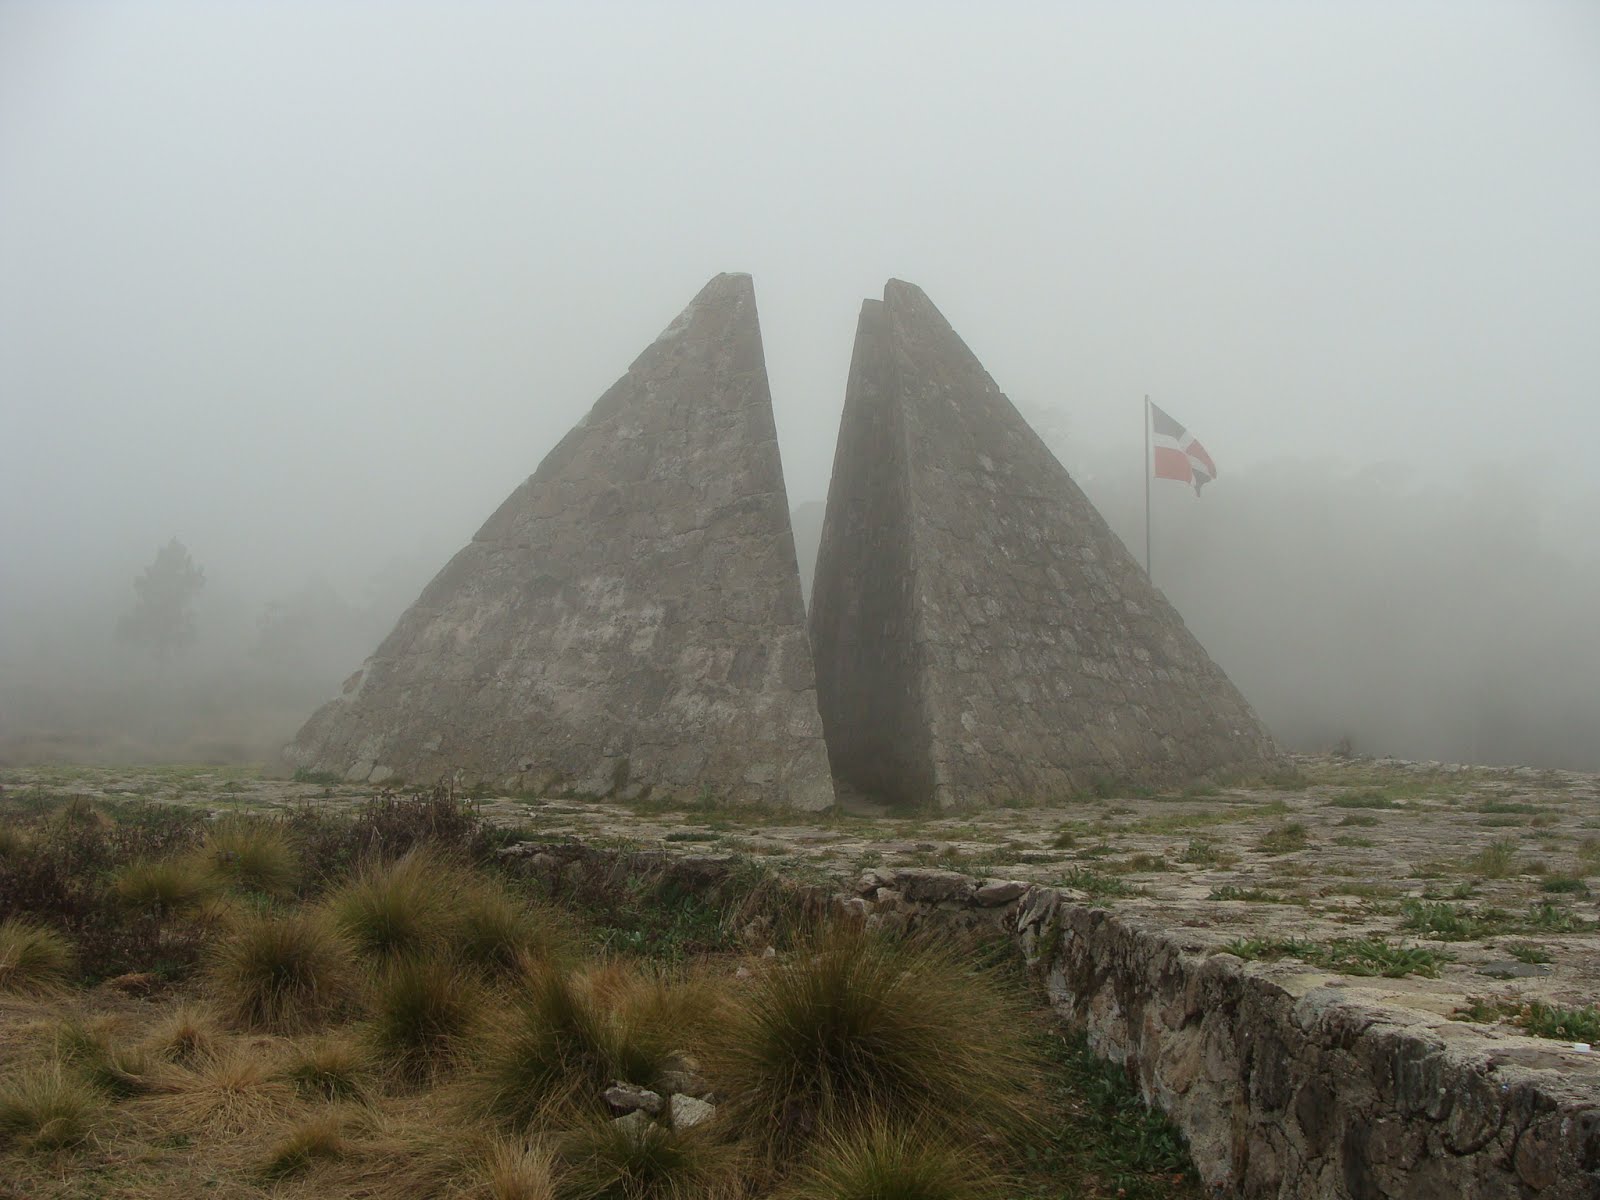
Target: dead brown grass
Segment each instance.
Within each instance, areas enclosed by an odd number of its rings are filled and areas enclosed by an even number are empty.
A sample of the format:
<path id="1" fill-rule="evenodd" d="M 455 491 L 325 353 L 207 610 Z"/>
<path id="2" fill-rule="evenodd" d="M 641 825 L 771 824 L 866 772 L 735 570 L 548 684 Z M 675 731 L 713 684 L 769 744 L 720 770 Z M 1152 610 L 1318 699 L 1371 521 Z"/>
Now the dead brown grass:
<path id="1" fill-rule="evenodd" d="M 157 1069 L 152 1093 L 138 1102 L 137 1113 L 159 1129 L 214 1138 L 233 1137 L 281 1122 L 295 1107 L 295 1090 L 283 1079 L 278 1046 L 258 1040 L 230 1042 L 215 1054 L 186 1065 L 174 1064 Z"/>

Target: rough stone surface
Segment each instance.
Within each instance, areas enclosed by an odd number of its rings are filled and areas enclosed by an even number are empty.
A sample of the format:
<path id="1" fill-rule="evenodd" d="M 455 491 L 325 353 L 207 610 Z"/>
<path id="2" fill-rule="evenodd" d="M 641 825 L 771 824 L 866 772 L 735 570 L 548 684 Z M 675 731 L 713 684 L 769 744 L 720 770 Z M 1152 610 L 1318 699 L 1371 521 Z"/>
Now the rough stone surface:
<path id="1" fill-rule="evenodd" d="M 653 1090 L 619 1082 L 604 1091 L 602 1098 L 613 1113 L 623 1115 L 634 1112 L 642 1112 L 650 1116 L 656 1116 L 661 1112 L 664 1103 L 661 1095 Z"/>
<path id="2" fill-rule="evenodd" d="M 641 1110 L 635 1110 L 622 1116 L 613 1119 L 613 1126 L 623 1130 L 633 1138 L 642 1140 L 654 1124 L 646 1113 Z"/>
<path id="3" fill-rule="evenodd" d="M 292 765 L 356 780 L 454 781 L 594 796 L 710 792 L 736 802 L 760 801 L 816 811 L 834 802 L 753 291 L 748 275 L 715 277 L 435 578 L 345 690 L 310 719 L 285 754 Z"/>
<path id="4" fill-rule="evenodd" d="M 626 887 L 630 895 L 669 885 L 740 916 L 743 946 L 768 958 L 778 913 L 788 922 L 842 910 L 886 931 L 1000 931 L 1013 937 L 1064 1018 L 1085 1028 L 1098 1051 L 1118 1060 L 1189 1136 L 1197 1166 L 1219 1195 L 1543 1199 L 1600 1196 L 1600 1055 L 1527 1034 L 1516 1014 L 1531 1003 L 1581 1008 L 1600 994 L 1600 907 L 1592 893 L 1545 890 L 1550 878 L 1600 876 L 1595 834 L 1600 775 L 1524 768 L 1299 757 L 1296 777 L 1191 796 L 1123 797 L 1064 827 L 1066 808 L 993 809 L 967 814 L 773 820 L 761 810 L 645 812 L 611 801 L 485 799 L 480 814 L 530 839 L 504 856 L 561 898 Z M 4 789 L 106 804 L 159 802 L 201 807 L 214 815 L 296 812 L 309 804 L 356 812 L 374 795 L 372 787 L 258 779 L 247 770 L 128 768 L 0 769 Z M 1384 978 L 1342 975 L 1291 955 L 1276 963 L 1244 963 L 1225 948 L 1242 940 L 1287 938 L 1324 946 L 1344 936 L 1448 951 L 1435 976 Z M 1435 901 L 1469 881 L 1471 899 L 1451 907 L 1501 925 L 1485 938 L 1443 941 L 1408 927 L 1408 901 Z M 1498 980 L 1479 973 L 1524 939 L 1549 953 L 1549 974 Z M 1520 824 L 1525 859 L 1506 877 L 1473 875 L 1478 853 L 1507 838 L 1507 820 Z M 739 851 L 799 872 L 798 878 L 769 877 L 753 910 Z M 1286 853 L 1261 843 L 1287 819 L 1307 831 L 1305 848 Z M 669 839 L 709 822 L 719 830 L 718 853 Z M 1024 884 L 1015 899 L 992 905 L 991 885 Z M 1111 880 L 1134 886 L 1133 895 L 1091 894 Z M 1254 891 L 1254 901 L 1227 897 L 1225 889 Z M 967 869 L 928 871 L 928 859 Z M 670 1069 L 697 1070 L 682 1057 Z"/>
<path id="5" fill-rule="evenodd" d="M 919 288 L 890 280 L 882 302 L 866 301 L 860 317 L 813 590 L 810 624 L 819 698 L 835 774 L 856 789 L 897 802 L 990 803 L 1068 794 L 1101 779 L 1161 783 L 1265 763 L 1277 753 L 1259 720 L 1076 485 Z"/>
<path id="6" fill-rule="evenodd" d="M 670 1096 L 669 1107 L 671 1124 L 674 1129 L 679 1130 L 691 1128 L 707 1120 L 715 1114 L 715 1106 L 685 1093 L 677 1093 Z"/>

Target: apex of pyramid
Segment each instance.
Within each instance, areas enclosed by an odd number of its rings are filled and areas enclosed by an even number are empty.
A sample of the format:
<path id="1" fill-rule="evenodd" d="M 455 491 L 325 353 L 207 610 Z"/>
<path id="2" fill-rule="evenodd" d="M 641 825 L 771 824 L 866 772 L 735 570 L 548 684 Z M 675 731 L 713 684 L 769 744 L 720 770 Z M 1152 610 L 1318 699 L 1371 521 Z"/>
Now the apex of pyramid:
<path id="1" fill-rule="evenodd" d="M 755 295 L 752 276 L 747 273 L 720 273 L 711 278 L 690 302 L 685 311 L 720 304 L 749 302 L 753 308 Z"/>
<path id="2" fill-rule="evenodd" d="M 982 371 L 981 365 L 944 315 L 919 285 L 904 280 L 890 279 L 885 286 L 883 303 L 889 320 L 901 334 L 901 339 L 920 348 L 925 353 L 931 351 L 952 353 L 969 360 L 968 365 Z"/>

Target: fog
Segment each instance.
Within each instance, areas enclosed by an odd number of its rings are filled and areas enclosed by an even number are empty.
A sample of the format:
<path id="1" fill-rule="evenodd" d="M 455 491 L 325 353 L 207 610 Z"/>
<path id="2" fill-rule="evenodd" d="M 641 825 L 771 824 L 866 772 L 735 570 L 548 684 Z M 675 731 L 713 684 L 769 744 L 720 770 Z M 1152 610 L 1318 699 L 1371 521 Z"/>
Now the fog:
<path id="1" fill-rule="evenodd" d="M 1285 745 L 1600 769 L 1600 7 L 1587 3 L 1003 5 L 659 5 L 59 3 L 0 0 L 0 432 L 7 494 L 0 508 L 0 759 L 262 758 L 359 664 L 418 590 L 714 272 L 754 274 L 791 506 L 802 546 L 827 485 L 859 301 L 896 275 L 923 286 L 1137 554 L 1143 554 L 1142 397 L 1147 393 L 1203 441 L 1220 470 L 1201 498 L 1175 482 L 1153 483 L 1153 577 Z M 162 657 L 116 636 L 141 570 L 176 536 L 204 572 L 192 642 Z"/>

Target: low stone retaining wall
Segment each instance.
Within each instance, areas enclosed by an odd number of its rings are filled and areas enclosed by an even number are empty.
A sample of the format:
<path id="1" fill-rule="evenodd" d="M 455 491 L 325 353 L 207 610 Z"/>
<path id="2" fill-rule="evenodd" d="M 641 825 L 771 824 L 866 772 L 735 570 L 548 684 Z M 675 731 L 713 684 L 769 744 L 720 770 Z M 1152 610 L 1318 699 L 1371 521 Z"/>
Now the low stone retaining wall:
<path id="1" fill-rule="evenodd" d="M 1573 1071 L 1554 1043 L 1505 1035 L 1415 1010 L 1378 1006 L 1349 995 L 1351 979 L 1307 969 L 1244 963 L 1067 890 L 920 868 L 866 872 L 847 890 L 794 886 L 783 903 L 847 910 L 884 929 L 993 926 L 1014 938 L 1059 1014 L 1086 1033 L 1095 1052 L 1124 1065 L 1149 1101 L 1163 1109 L 1186 1134 L 1200 1175 L 1218 1194 L 1251 1197 L 1393 1197 L 1419 1200 L 1600 1197 L 1600 1069 Z M 733 857 L 599 850 L 576 844 L 527 844 L 506 851 L 558 890 L 650 873 L 700 895 L 722 891 L 736 868 Z"/>

